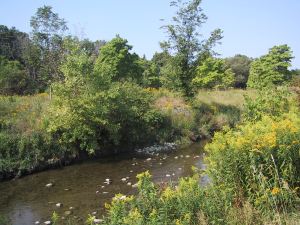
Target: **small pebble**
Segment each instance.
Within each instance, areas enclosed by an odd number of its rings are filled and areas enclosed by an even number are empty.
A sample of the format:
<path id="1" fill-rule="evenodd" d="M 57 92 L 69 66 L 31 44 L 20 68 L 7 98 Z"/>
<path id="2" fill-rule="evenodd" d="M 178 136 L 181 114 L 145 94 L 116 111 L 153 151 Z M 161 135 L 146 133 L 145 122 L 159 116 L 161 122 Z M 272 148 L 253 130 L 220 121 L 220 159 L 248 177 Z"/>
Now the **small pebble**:
<path id="1" fill-rule="evenodd" d="M 151 161 L 152 159 L 151 158 L 147 158 L 146 161 Z"/>
<path id="2" fill-rule="evenodd" d="M 134 188 L 138 187 L 138 183 L 136 183 L 131 186 Z"/>
<path id="3" fill-rule="evenodd" d="M 175 156 L 174 159 L 178 159 L 178 156 Z"/>
<path id="4" fill-rule="evenodd" d="M 133 184 L 130 182 L 128 182 L 127 185 L 130 186 Z"/>
<path id="5" fill-rule="evenodd" d="M 184 157 L 189 158 L 190 158 L 190 155 L 187 155 Z"/>
<path id="6" fill-rule="evenodd" d="M 101 192 L 104 194 L 108 194 L 108 192 Z"/>
<path id="7" fill-rule="evenodd" d="M 51 183 L 49 183 L 44 186 L 48 187 L 52 187 L 54 185 Z M 46 222 L 47 222 L 47 221 L 46 220 Z"/>
<path id="8" fill-rule="evenodd" d="M 94 223 L 98 224 L 104 221 L 101 219 L 96 219 L 95 217 L 94 222 Z"/>
<path id="9" fill-rule="evenodd" d="M 58 203 L 57 202 L 56 207 L 60 207 L 59 208 L 63 206 L 63 204 L 62 203 Z"/>
<path id="10" fill-rule="evenodd" d="M 65 211 L 64 214 L 64 215 L 68 216 L 72 214 L 72 211 L 68 210 L 69 211 Z"/>
<path id="11" fill-rule="evenodd" d="M 170 174 L 166 174 L 166 177 L 170 177 L 171 175 Z"/>
<path id="12" fill-rule="evenodd" d="M 128 179 L 125 178 L 122 178 L 121 181 L 124 182 Z"/>
<path id="13" fill-rule="evenodd" d="M 51 221 L 45 221 L 44 224 L 49 225 L 51 224 Z"/>
<path id="14" fill-rule="evenodd" d="M 95 212 L 92 212 L 92 215 L 96 215 L 97 214 L 96 210 Z"/>
<path id="15" fill-rule="evenodd" d="M 40 222 L 38 221 L 36 221 L 35 224 L 40 224 Z"/>

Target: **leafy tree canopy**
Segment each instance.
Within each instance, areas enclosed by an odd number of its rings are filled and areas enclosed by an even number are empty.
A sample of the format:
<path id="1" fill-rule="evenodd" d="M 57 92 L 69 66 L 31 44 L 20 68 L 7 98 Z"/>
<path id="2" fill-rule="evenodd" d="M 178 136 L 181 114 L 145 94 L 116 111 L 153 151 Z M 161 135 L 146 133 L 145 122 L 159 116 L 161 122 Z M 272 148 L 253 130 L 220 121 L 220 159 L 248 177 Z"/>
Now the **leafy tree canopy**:
<path id="1" fill-rule="evenodd" d="M 262 56 L 258 59 L 252 62 L 250 69 L 249 79 L 246 86 L 253 88 L 259 88 L 268 86 L 273 85 L 281 85 L 290 80 L 291 78 L 291 71 L 288 69 L 291 65 L 291 60 L 293 59 L 292 52 L 289 46 L 285 45 L 273 46 L 269 51 L 268 54 Z"/>
<path id="2" fill-rule="evenodd" d="M 238 54 L 233 57 L 227 58 L 225 60 L 226 65 L 230 68 L 234 74 L 234 87 L 239 88 L 246 88 L 247 83 L 249 75 L 250 65 L 252 61 L 253 60 L 245 55 L 243 55 Z"/>
<path id="3" fill-rule="evenodd" d="M 192 94 L 190 85 L 194 75 L 195 63 L 200 56 L 204 54 L 213 53 L 211 50 L 214 45 L 222 38 L 222 32 L 219 28 L 213 31 L 208 39 L 203 39 L 200 30 L 201 26 L 206 22 L 207 18 L 200 6 L 202 0 L 194 0 L 188 1 L 176 0 L 172 1 L 171 5 L 177 8 L 176 14 L 173 18 L 172 23 L 163 27 L 168 35 L 168 41 L 162 43 L 161 45 L 163 49 L 168 50 L 172 54 L 176 56 L 179 68 L 178 75 L 181 87 L 183 91 L 187 96 L 191 96 Z"/>
<path id="4" fill-rule="evenodd" d="M 202 64 L 197 67 L 196 74 L 195 78 L 192 81 L 193 85 L 197 88 L 224 88 L 229 87 L 233 84 L 234 80 L 234 75 L 231 69 L 227 67 L 224 60 L 211 57 L 208 57 Z"/>
<path id="5" fill-rule="evenodd" d="M 139 62 L 139 57 L 136 53 L 131 53 L 132 46 L 128 44 L 128 40 L 124 39 L 119 36 L 117 36 L 104 45 L 100 50 L 99 57 L 96 59 L 94 72 L 97 77 L 101 80 L 106 82 L 109 81 L 120 81 L 129 80 L 137 82 L 141 82 L 143 70 Z"/>

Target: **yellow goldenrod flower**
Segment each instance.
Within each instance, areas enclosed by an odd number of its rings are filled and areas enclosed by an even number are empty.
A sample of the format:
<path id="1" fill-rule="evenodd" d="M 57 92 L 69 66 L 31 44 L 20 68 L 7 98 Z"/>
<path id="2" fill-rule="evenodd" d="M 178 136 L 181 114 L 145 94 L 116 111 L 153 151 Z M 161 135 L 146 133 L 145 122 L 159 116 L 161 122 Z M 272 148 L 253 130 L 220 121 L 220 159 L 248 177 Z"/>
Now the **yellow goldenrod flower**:
<path id="1" fill-rule="evenodd" d="M 277 195 L 280 191 L 281 190 L 277 187 L 274 187 L 271 192 L 273 196 L 274 195 Z"/>

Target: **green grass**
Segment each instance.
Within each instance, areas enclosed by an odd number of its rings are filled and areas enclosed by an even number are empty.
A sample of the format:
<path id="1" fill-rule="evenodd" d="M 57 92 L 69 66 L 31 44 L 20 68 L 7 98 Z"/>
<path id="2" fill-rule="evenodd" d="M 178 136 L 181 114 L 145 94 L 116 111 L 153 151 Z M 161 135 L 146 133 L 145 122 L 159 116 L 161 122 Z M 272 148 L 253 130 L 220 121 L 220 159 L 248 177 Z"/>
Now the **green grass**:
<path id="1" fill-rule="evenodd" d="M 198 101 L 209 105 L 216 104 L 221 105 L 239 107 L 237 108 L 242 109 L 245 102 L 245 100 L 244 96 L 247 95 L 251 97 L 256 97 L 256 91 L 254 90 L 231 89 L 230 89 L 228 90 L 205 90 L 199 91 L 195 98 L 195 101 Z"/>
<path id="2" fill-rule="evenodd" d="M 48 94 L 44 93 L 30 96 L 0 96 L 0 131 L 6 130 L 10 130 L 11 132 L 20 133 L 25 133 L 30 132 L 34 130 L 40 129 L 41 127 L 42 118 L 50 102 Z"/>

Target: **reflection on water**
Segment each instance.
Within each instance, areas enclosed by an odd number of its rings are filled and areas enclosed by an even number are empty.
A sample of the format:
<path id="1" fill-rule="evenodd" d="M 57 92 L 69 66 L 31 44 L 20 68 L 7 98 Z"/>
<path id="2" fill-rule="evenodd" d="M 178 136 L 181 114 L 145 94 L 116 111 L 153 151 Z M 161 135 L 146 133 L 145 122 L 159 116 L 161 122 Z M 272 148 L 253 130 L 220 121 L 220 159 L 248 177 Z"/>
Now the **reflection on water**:
<path id="1" fill-rule="evenodd" d="M 14 225 L 32 225 L 37 220 L 42 221 L 49 220 L 53 211 L 63 216 L 68 211 L 72 212 L 71 216 L 85 221 L 88 214 L 96 212 L 99 218 L 104 212 L 103 206 L 105 202 L 109 202 L 114 195 L 118 193 L 129 194 L 134 194 L 135 190 L 131 185 L 136 183 L 136 174 L 149 169 L 155 182 L 164 182 L 177 179 L 179 177 L 192 175 L 191 167 L 195 166 L 199 168 L 203 168 L 202 152 L 203 144 L 195 144 L 187 148 L 179 150 L 171 154 L 162 154 L 149 159 L 141 157 L 135 158 L 133 156 L 123 155 L 100 160 L 94 160 L 70 166 L 55 170 L 51 170 L 38 173 L 19 179 L 0 183 L 0 214 L 8 215 Z M 111 179 L 112 183 L 108 185 L 104 183 L 107 178 Z M 49 188 L 44 186 L 49 183 L 55 184 Z M 56 203 L 63 203 L 62 207 L 57 207 Z M 125 182 L 120 179 L 128 177 Z"/>

